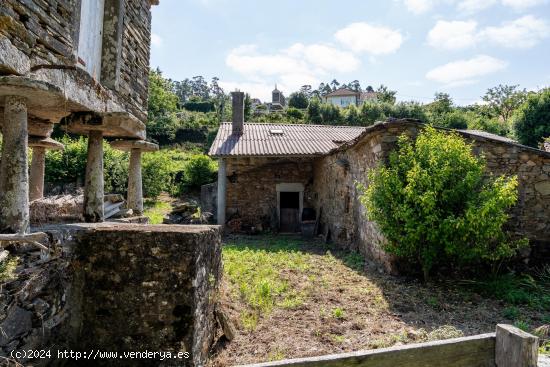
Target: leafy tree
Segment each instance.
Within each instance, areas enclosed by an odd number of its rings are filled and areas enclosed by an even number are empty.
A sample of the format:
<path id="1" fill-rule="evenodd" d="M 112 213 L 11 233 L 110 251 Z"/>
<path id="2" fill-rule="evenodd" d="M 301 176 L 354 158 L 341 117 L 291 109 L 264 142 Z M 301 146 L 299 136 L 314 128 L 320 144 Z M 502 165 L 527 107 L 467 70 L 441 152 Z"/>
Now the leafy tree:
<path id="1" fill-rule="evenodd" d="M 511 242 L 502 228 L 509 218 L 507 210 L 517 202 L 517 177 L 485 178 L 484 173 L 485 162 L 472 154 L 472 146 L 455 133 L 440 132 L 430 126 L 420 133 L 415 141 L 403 134 L 399 139 L 397 149 L 390 154 L 388 164 L 370 171 L 368 189 L 358 183 L 358 187 L 362 192 L 361 201 L 367 209 L 368 219 L 376 222 L 387 240 L 385 247 L 386 251 L 419 264 L 426 280 L 433 268 L 439 265 L 457 266 L 484 261 L 494 263 L 512 256 L 524 241 Z"/>
<path id="2" fill-rule="evenodd" d="M 519 85 L 499 85 L 495 87 L 488 89 L 486 93 L 482 98 L 488 105 L 497 117 L 501 117 L 506 124 L 515 110 L 526 100 L 527 94 L 526 90 L 518 90 Z"/>
<path id="3" fill-rule="evenodd" d="M 358 80 L 354 80 L 348 84 L 349 89 L 350 89 L 357 92 L 362 92 L 361 86 L 359 81 Z"/>
<path id="4" fill-rule="evenodd" d="M 377 96 L 378 101 L 393 104 L 396 102 L 396 97 L 397 91 L 389 90 L 387 86 L 383 85 L 379 85 L 381 86 L 376 90 Z"/>
<path id="5" fill-rule="evenodd" d="M 341 108 L 338 107 L 330 103 L 323 103 L 320 107 L 321 114 L 322 118 L 322 124 L 331 125 L 337 125 L 342 121 L 342 117 Z"/>
<path id="6" fill-rule="evenodd" d="M 370 93 L 374 92 L 374 90 L 372 86 L 370 85 L 368 85 L 366 89 L 365 90 L 365 91 Z"/>
<path id="7" fill-rule="evenodd" d="M 524 104 L 518 110 L 514 118 L 514 130 L 519 142 L 532 147 L 538 147 L 546 137 L 550 137 L 550 87 L 537 93 L 530 94 Z"/>
<path id="8" fill-rule="evenodd" d="M 333 91 L 337 89 L 340 85 L 340 83 L 335 79 L 333 79 L 330 83 L 331 90 Z"/>
<path id="9" fill-rule="evenodd" d="M 299 109 L 305 109 L 307 108 L 309 103 L 307 95 L 304 92 L 300 91 L 301 92 L 296 92 L 291 94 L 289 98 L 289 102 L 288 103 L 289 107 L 293 107 Z"/>
<path id="10" fill-rule="evenodd" d="M 311 85 L 304 85 L 300 88 L 300 92 L 304 94 L 306 97 L 308 101 L 312 96 L 313 91 Z M 308 107 L 303 107 L 306 108 Z"/>
<path id="11" fill-rule="evenodd" d="M 382 121 L 386 119 L 386 117 L 382 108 L 383 104 L 374 102 L 366 102 L 361 105 L 360 112 L 362 123 L 362 125 L 371 125 L 378 121 Z"/>
<path id="12" fill-rule="evenodd" d="M 460 110 L 456 110 L 445 114 L 436 122 L 433 124 L 440 126 L 453 129 L 468 129 L 468 120 L 464 113 Z"/>
<path id="13" fill-rule="evenodd" d="M 355 104 L 350 104 L 346 109 L 344 121 L 345 121 L 346 125 L 355 126 L 360 126 L 361 124 L 361 117 L 358 109 Z"/>
<path id="14" fill-rule="evenodd" d="M 317 124 L 322 124 L 321 105 L 319 99 L 315 98 L 313 98 L 310 102 L 308 106 L 307 113 L 307 119 L 310 123 Z"/>
<path id="15" fill-rule="evenodd" d="M 149 96 L 148 105 L 149 117 L 150 119 L 167 114 L 171 112 L 175 112 L 177 110 L 179 99 L 177 95 L 173 91 L 173 83 L 162 76 L 162 72 L 158 68 L 155 70 L 151 70 L 149 76 Z"/>
<path id="16" fill-rule="evenodd" d="M 452 99 L 448 93 L 437 92 L 435 95 L 434 101 L 428 105 L 428 110 L 434 118 L 440 118 L 444 115 L 453 111 L 453 106 L 454 104 Z"/>

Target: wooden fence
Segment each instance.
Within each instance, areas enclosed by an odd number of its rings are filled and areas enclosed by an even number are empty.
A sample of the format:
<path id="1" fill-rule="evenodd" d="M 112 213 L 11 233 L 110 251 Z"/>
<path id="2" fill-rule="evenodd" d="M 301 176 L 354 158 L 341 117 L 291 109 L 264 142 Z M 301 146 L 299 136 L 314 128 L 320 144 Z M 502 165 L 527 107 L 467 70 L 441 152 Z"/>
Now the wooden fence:
<path id="1" fill-rule="evenodd" d="M 246 365 L 240 367 L 279 367 L 283 366 L 302 367 L 402 367 L 527 367 L 537 367 L 538 338 L 509 325 L 498 324 L 495 333 L 484 334 L 467 337 L 388 348 L 314 357 L 284 360 L 273 362 Z"/>

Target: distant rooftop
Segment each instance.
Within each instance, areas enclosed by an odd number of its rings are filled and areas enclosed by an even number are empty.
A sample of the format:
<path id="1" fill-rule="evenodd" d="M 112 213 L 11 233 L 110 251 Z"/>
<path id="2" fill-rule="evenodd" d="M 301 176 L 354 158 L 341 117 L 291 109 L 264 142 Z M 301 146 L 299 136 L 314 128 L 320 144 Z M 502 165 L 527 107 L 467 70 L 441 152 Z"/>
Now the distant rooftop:
<path id="1" fill-rule="evenodd" d="M 346 88 L 340 88 L 328 94 L 327 94 L 323 97 L 327 98 L 325 97 L 345 96 L 356 96 L 360 94 L 359 92 Z"/>
<path id="2" fill-rule="evenodd" d="M 517 143 L 518 142 L 512 139 L 495 134 L 494 134 L 480 130 L 473 130 L 465 129 L 463 130 L 458 130 L 460 131 L 479 136 L 499 141 L 510 143 Z"/>
<path id="3" fill-rule="evenodd" d="M 232 135 L 232 124 L 227 122 L 221 124 L 217 135 L 209 151 L 209 155 L 221 157 L 227 156 L 314 156 L 326 154 L 343 143 L 350 141 L 360 135 L 367 128 L 359 127 L 301 124 L 281 124 L 245 123 L 242 135 Z"/>

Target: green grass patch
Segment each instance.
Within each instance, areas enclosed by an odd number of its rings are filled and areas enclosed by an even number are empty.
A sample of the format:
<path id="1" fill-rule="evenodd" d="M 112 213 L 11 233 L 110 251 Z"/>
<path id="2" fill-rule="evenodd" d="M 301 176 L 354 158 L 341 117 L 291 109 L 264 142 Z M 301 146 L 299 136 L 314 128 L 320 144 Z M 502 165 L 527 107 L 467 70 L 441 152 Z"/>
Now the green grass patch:
<path id="1" fill-rule="evenodd" d="M 162 224 L 164 216 L 169 213 L 172 209 L 171 204 L 167 202 L 148 199 L 146 199 L 144 203 L 145 209 L 143 215 L 149 218 L 150 224 Z"/>
<path id="2" fill-rule="evenodd" d="M 267 237 L 263 242 L 254 242 L 243 240 L 228 243 L 223 248 L 224 271 L 226 278 L 231 285 L 232 292 L 242 300 L 251 310 L 242 314 L 241 319 L 246 328 L 254 329 L 260 315 L 269 314 L 275 306 L 289 309 L 296 308 L 303 304 L 305 293 L 290 286 L 289 280 L 290 274 L 304 273 L 309 269 L 310 254 L 300 251 L 298 241 L 282 238 L 273 238 Z"/>

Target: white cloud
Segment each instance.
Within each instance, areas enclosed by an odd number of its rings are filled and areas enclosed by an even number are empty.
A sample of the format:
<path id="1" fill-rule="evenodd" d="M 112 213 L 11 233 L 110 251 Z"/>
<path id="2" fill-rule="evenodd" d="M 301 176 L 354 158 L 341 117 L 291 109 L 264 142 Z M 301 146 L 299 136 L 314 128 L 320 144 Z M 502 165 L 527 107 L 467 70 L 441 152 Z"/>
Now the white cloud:
<path id="1" fill-rule="evenodd" d="M 298 59 L 304 59 L 309 63 L 324 70 L 330 70 L 340 72 L 350 72 L 355 70 L 360 66 L 360 61 L 351 52 L 342 51 L 330 46 L 318 44 L 306 45 L 297 42 L 285 51 L 287 54 Z"/>
<path id="2" fill-rule="evenodd" d="M 158 47 L 162 46 L 163 42 L 163 40 L 158 34 L 152 33 L 151 36 L 151 45 Z"/>
<path id="3" fill-rule="evenodd" d="M 365 52 L 374 55 L 390 54 L 399 49 L 403 41 L 403 37 L 399 31 L 386 27 L 373 25 L 362 22 L 357 23 L 353 23 L 342 29 L 336 32 L 335 37 L 341 43 L 356 53 Z"/>
<path id="4" fill-rule="evenodd" d="M 505 22 L 500 26 L 496 27 L 487 27 L 481 32 L 480 37 L 508 48 L 529 48 L 534 46 L 540 41 L 550 35 L 550 26 L 545 20 L 537 18 L 531 15 L 527 15 L 513 21 Z"/>
<path id="5" fill-rule="evenodd" d="M 449 87 L 476 83 L 479 77 L 480 77 L 503 70 L 507 67 L 507 62 L 485 55 L 479 55 L 474 58 L 459 60 L 442 65 L 431 70 L 426 74 L 426 78 L 433 81 L 445 84 Z"/>
<path id="6" fill-rule="evenodd" d="M 477 12 L 488 8 L 492 6 L 497 3 L 497 0 L 463 0 L 458 2 L 457 6 L 458 10 L 463 11 L 470 13 Z"/>
<path id="7" fill-rule="evenodd" d="M 522 10 L 528 8 L 546 3 L 547 3 L 547 0 L 502 0 L 502 5 L 511 7 L 516 10 Z"/>
<path id="8" fill-rule="evenodd" d="M 404 0 L 404 3 L 407 9 L 411 12 L 418 15 L 426 12 L 430 10 L 431 10 L 434 5 L 434 0 Z"/>
<path id="9" fill-rule="evenodd" d="M 428 44 L 433 47 L 452 50 L 463 49 L 474 45 L 477 41 L 477 36 L 476 32 L 477 24 L 475 21 L 447 21 L 439 20 L 433 28 L 429 31 L 427 39 Z"/>
<path id="10" fill-rule="evenodd" d="M 494 44 L 509 48 L 529 48 L 534 46 L 544 39 L 550 36 L 550 26 L 547 21 L 536 17 L 532 15 L 527 15 L 512 21 L 504 22 L 498 26 L 491 26 L 479 29 L 476 22 L 472 20 L 464 21 L 449 21 L 439 20 L 429 32 L 427 38 L 427 42 L 430 46 L 442 49 L 453 50 L 464 49 L 482 43 L 487 43 Z"/>
<path id="11" fill-rule="evenodd" d="M 226 58 L 226 64 L 232 69 L 242 75 L 247 81 L 241 82 L 225 83 L 224 88 L 231 90 L 235 88 L 251 93 L 252 96 L 264 99 L 269 99 L 273 84 L 278 83 L 282 91 L 293 91 L 299 89 L 302 85 L 309 84 L 315 86 L 319 83 L 321 78 L 334 73 L 343 73 L 352 72 L 358 69 L 361 63 L 359 59 L 350 52 L 341 50 L 330 45 L 322 44 L 315 44 L 305 45 L 301 43 L 297 43 L 287 48 L 270 53 L 261 53 L 256 45 L 242 45 L 230 51 Z"/>

